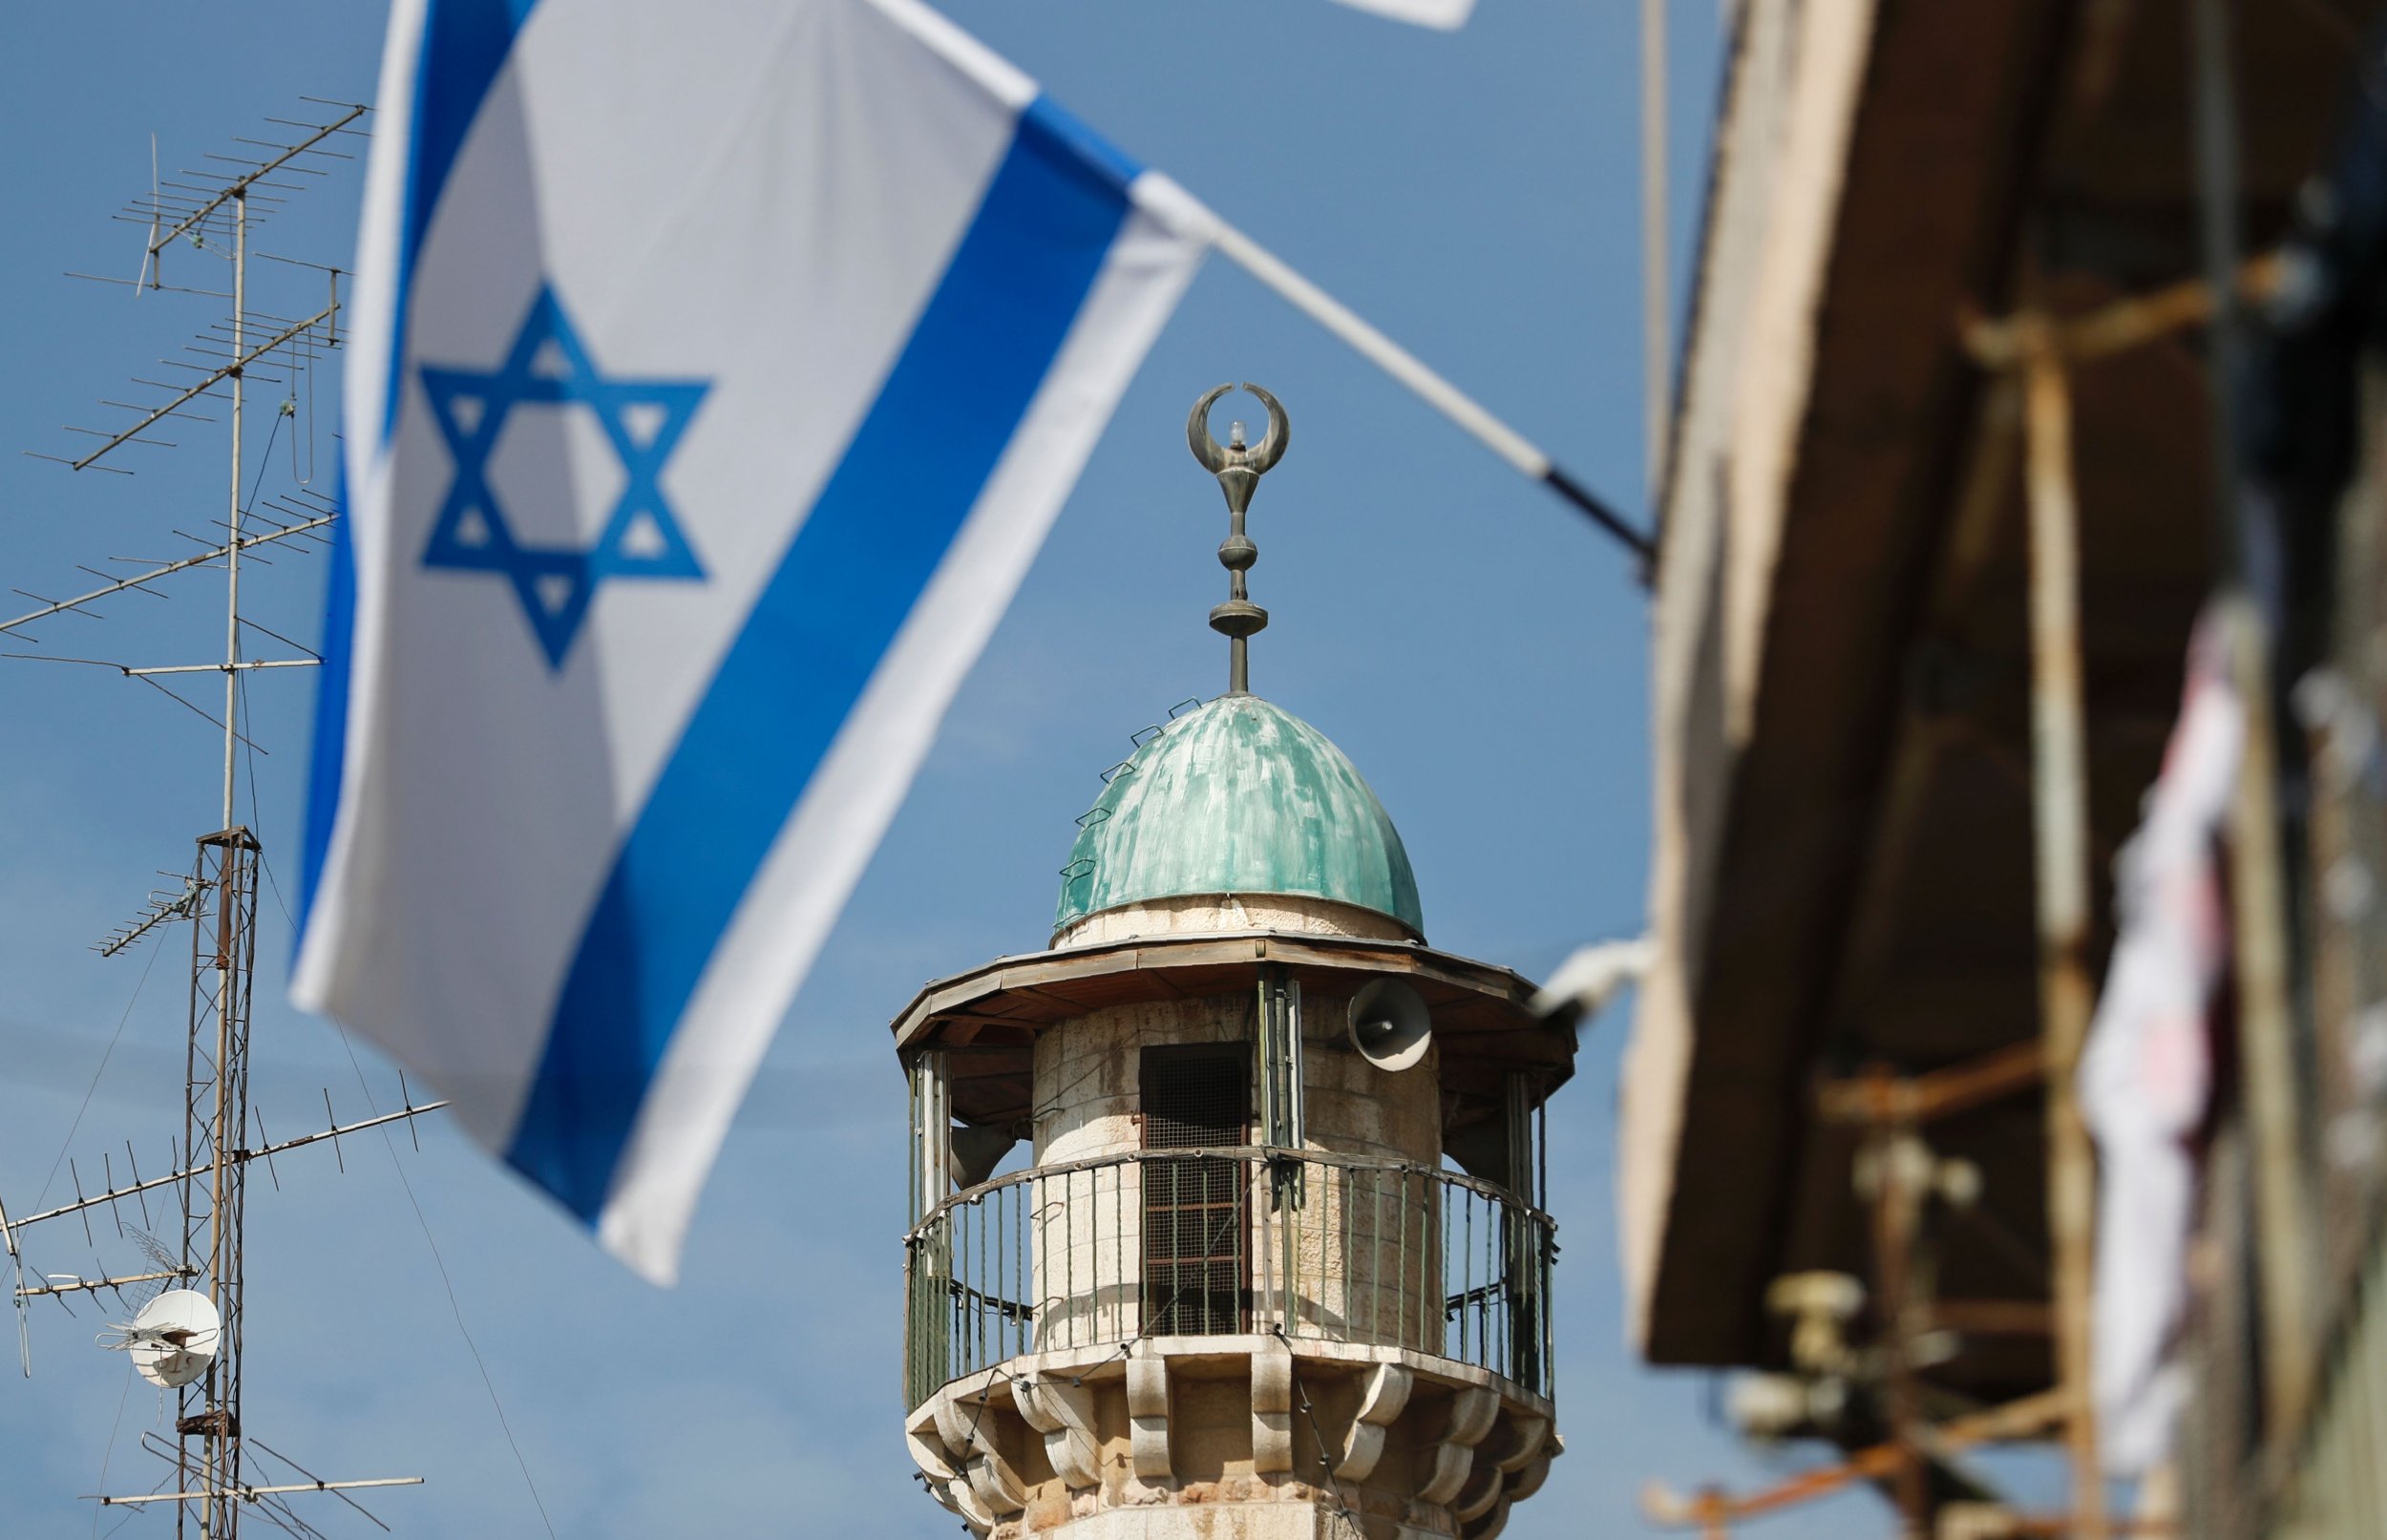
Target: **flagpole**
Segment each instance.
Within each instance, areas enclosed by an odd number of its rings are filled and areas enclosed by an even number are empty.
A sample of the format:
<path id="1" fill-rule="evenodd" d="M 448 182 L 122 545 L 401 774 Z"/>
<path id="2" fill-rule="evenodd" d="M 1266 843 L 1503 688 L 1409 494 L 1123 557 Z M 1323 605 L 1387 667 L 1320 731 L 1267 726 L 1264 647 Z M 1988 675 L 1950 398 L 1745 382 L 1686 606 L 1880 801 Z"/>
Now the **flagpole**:
<path id="1" fill-rule="evenodd" d="M 1391 339 L 1236 228 L 1221 221 L 1211 233 L 1215 248 L 1344 342 L 1527 476 L 1541 481 L 1590 517 L 1597 526 L 1630 549 L 1646 565 L 1656 555 L 1651 539 L 1555 463 L 1544 452 Z"/>

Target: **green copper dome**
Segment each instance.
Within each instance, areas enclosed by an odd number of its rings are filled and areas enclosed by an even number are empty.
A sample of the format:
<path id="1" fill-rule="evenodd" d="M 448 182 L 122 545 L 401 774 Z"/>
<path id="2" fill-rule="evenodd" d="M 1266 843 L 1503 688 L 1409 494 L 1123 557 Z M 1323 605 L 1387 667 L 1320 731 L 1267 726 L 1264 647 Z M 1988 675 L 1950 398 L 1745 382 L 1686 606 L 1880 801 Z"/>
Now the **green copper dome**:
<path id="1" fill-rule="evenodd" d="M 1132 902 L 1194 895 L 1282 895 L 1331 899 L 1391 916 L 1422 939 L 1422 914 L 1411 865 L 1391 820 L 1349 759 L 1310 725 L 1257 696 L 1231 693 L 1190 712 L 1140 746 L 1083 820 L 1064 877 L 1055 923 L 1057 931 L 1087 916 Z"/>

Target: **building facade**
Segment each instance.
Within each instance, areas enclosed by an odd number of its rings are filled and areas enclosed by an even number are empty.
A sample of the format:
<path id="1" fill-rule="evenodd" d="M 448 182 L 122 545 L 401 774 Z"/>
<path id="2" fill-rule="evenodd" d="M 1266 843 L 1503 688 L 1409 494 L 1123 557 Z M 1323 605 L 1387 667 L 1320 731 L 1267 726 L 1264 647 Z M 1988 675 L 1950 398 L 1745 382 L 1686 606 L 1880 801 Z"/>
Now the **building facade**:
<path id="1" fill-rule="evenodd" d="M 2379 957 L 2381 630 L 2377 341 L 2381 47 L 2370 0 L 1877 4 L 1875 0 L 1744 0 L 1724 8 L 1732 44 L 1666 471 L 1655 615 L 1653 965 L 1625 1061 L 1618 1166 L 1631 1330 L 1652 1362 L 1738 1370 L 1733 1414 L 1757 1438 L 1813 1440 L 1814 1467 L 1777 1488 L 1683 1499 L 1657 1516 L 1716 1531 L 1815 1492 L 1878 1484 L 1906 1535 L 2355 1536 L 2387 1531 L 2387 1334 L 2378 1326 L 2387 1042 Z M 2134 1189 L 2116 1146 L 2088 1150 L 2079 1105 L 2084 1028 L 2128 912 L 2129 864 L 2206 624 L 2226 639 L 2225 687 L 2251 726 L 2211 848 L 2215 980 L 2188 982 L 2185 1054 L 2126 1066 L 2137 1100 L 2194 1103 L 2150 1148 L 2186 1178 Z M 2038 1440 L 2070 1464 L 2070 1482 L 1998 1483 L 1963 1454 L 1992 1440 Z M 2167 1387 L 2164 1440 L 2147 1437 L 2132 1377 Z M 2150 1192 L 2182 1211 L 2179 1226 L 2109 1224 Z"/>

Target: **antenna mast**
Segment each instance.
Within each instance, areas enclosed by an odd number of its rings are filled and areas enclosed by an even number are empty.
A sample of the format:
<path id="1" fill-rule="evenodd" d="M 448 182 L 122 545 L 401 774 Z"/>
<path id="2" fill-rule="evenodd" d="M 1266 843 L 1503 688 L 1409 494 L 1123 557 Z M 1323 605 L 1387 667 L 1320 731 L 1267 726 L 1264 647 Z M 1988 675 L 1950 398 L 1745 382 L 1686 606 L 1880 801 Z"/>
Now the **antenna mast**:
<path id="1" fill-rule="evenodd" d="M 147 1213 L 147 1192 L 171 1185 L 180 1201 L 180 1250 L 152 1247 L 153 1267 L 141 1273 L 27 1282 L 19 1260 L 15 1300 L 114 1293 L 145 1280 L 202 1290 L 219 1322 L 203 1374 L 154 1382 L 179 1388 L 174 1442 L 148 1445 L 174 1466 L 171 1492 L 98 1499 L 103 1504 L 170 1502 L 177 1511 L 177 1535 L 236 1540 L 243 1507 L 262 1504 L 274 1521 L 311 1534 L 279 1493 L 407 1484 L 415 1479 L 263 1485 L 244 1471 L 242 1386 L 245 1169 L 253 1159 L 441 1107 L 408 1103 L 403 1111 L 282 1142 L 249 1141 L 248 1056 L 261 842 L 237 817 L 240 752 L 252 745 L 242 730 L 243 675 L 260 669 L 314 665 L 318 656 L 243 658 L 243 628 L 287 642 L 243 613 L 243 562 L 264 545 L 319 546 L 338 509 L 307 490 L 258 503 L 256 486 L 244 488 L 248 379 L 291 385 L 276 419 L 291 419 L 296 468 L 297 377 L 310 369 L 341 344 L 341 269 L 302 262 L 328 277 L 327 303 L 298 318 L 250 308 L 250 260 L 294 261 L 250 250 L 251 233 L 323 170 L 315 158 L 353 159 L 331 143 L 360 135 L 367 106 L 307 98 L 317 120 L 272 119 L 293 133 L 283 142 L 242 140 L 259 155 L 209 155 L 238 169 L 158 178 L 153 158 L 153 188 L 116 217 L 148 225 L 137 290 L 229 297 L 232 314 L 184 350 L 202 362 L 161 361 L 198 376 L 186 385 L 137 381 L 163 395 L 150 404 L 106 403 L 137 414 L 130 428 L 69 430 L 102 441 L 80 458 L 41 454 L 74 469 L 131 473 L 108 460 L 129 446 L 174 447 L 151 434 L 173 420 L 204 421 L 201 402 L 228 406 L 229 488 L 223 538 L 180 560 L 132 563 L 147 569 L 120 577 L 86 567 L 105 584 L 68 600 L 27 594 L 41 606 L 0 623 L 0 636 L 32 642 L 23 628 L 67 613 L 96 617 L 95 602 L 136 590 L 153 595 L 169 577 L 219 565 L 225 575 L 222 661 L 148 666 L 44 653 L 8 655 L 102 666 L 155 686 L 204 717 L 207 712 L 163 682 L 170 676 L 222 672 L 222 746 L 218 827 L 200 836 L 190 874 L 97 950 L 113 956 L 166 923 L 190 920 L 184 1124 L 170 1176 L 117 1184 L 86 1198 L 76 1173 L 77 1201 L 7 1225 L 8 1257 L 17 1260 L 29 1227 L 74 1213 L 91 1238 L 89 1211 L 104 1206 L 124 1232 L 118 1203 L 131 1198 Z M 167 285 L 163 257 L 180 243 L 204 251 L 229 248 L 230 293 Z M 147 1340 L 137 1321 L 116 1345 L 140 1347 Z"/>

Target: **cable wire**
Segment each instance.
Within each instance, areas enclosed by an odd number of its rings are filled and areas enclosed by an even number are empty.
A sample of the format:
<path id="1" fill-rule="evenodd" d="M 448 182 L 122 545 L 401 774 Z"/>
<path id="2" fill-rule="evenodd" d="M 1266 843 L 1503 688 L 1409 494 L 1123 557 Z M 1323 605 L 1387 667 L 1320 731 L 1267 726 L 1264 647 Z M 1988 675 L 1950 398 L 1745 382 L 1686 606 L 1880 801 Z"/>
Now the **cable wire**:
<path id="1" fill-rule="evenodd" d="M 1336 1462 L 1326 1444 L 1317 1420 L 1314 1404 L 1300 1379 L 1297 1365 L 1293 1371 L 1294 1387 L 1299 1396 L 1301 1407 L 1311 1425 L 1326 1482 L 1336 1500 L 1338 1513 L 1355 1533 L 1364 1532 L 1362 1522 L 1343 1491 L 1335 1466 Z M 1274 1334 L 1290 1348 L 1290 1342 L 1279 1324 Z"/>
<path id="2" fill-rule="evenodd" d="M 107 1474 L 112 1459 L 114 1446 L 119 1432 L 123 1411 L 129 1398 L 130 1387 L 136 1376 L 129 1360 L 126 1366 L 124 1385 L 112 1425 L 109 1440 L 104 1450 L 96 1485 L 103 1493 L 106 1489 Z M 95 1504 L 93 1509 L 92 1533 L 95 1540 L 102 1505 Z"/>
<path id="3" fill-rule="evenodd" d="M 418 1222 L 448 1297 L 458 1330 L 475 1363 L 504 1436 L 551 1540 L 556 1533 L 526 1462 L 514 1436 L 495 1384 L 466 1322 L 453 1283 L 427 1219 L 405 1172 L 386 1126 L 378 1129 L 410 1204 Z M 332 1023 L 349 1056 L 361 1087 L 367 1085 L 345 1026 Z M 369 1088 L 364 1089 L 370 1109 L 378 1114 Z"/>
<path id="4" fill-rule="evenodd" d="M 33 1207 L 38 1210 L 48 1197 L 57 1171 L 66 1160 L 68 1151 L 113 1053 L 136 1006 L 158 954 L 158 948 L 152 946 L 149 950 L 149 958 L 87 1088 Z"/>

